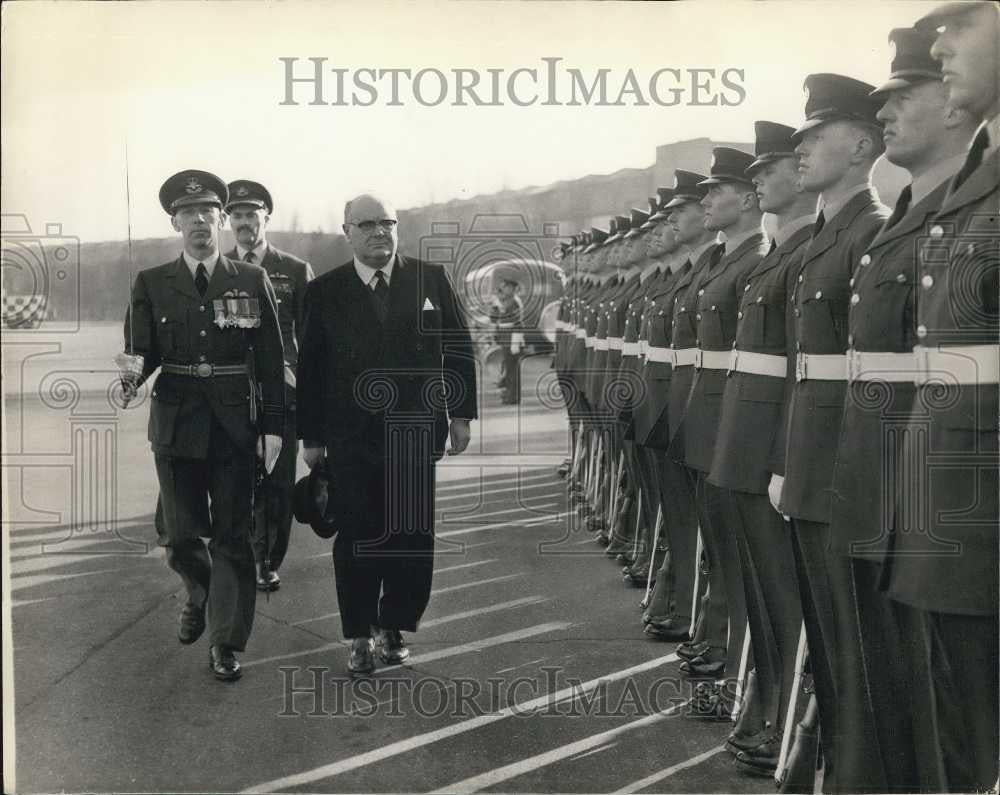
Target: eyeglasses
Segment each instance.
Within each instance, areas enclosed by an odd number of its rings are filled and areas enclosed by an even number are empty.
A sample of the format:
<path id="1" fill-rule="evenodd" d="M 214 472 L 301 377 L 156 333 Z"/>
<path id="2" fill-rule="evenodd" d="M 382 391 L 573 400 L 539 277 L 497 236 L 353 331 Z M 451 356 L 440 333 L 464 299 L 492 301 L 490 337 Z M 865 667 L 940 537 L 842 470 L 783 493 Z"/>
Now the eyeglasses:
<path id="1" fill-rule="evenodd" d="M 396 219 L 382 219 L 378 221 L 367 220 L 359 223 L 347 222 L 350 225 L 358 227 L 362 232 L 369 233 L 375 231 L 376 227 L 386 232 L 390 232 L 397 226 L 398 222 Z"/>

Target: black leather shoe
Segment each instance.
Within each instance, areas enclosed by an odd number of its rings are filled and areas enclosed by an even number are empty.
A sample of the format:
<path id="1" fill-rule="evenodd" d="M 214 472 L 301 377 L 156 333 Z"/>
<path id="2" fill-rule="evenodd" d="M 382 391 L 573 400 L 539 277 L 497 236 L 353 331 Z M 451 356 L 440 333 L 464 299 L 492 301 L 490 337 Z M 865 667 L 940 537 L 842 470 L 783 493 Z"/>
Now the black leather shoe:
<path id="1" fill-rule="evenodd" d="M 704 677 L 716 677 L 721 675 L 725 670 L 726 665 L 725 660 L 715 661 L 711 661 L 703 655 L 700 655 L 682 663 L 679 668 L 682 673 L 689 676 Z"/>
<path id="2" fill-rule="evenodd" d="M 781 742 L 780 735 L 773 735 L 757 747 L 739 752 L 736 757 L 737 766 L 745 772 L 762 776 L 773 776 L 777 768 Z"/>
<path id="3" fill-rule="evenodd" d="M 688 622 L 671 618 L 661 622 L 651 621 L 645 625 L 644 631 L 645 635 L 655 640 L 667 642 L 681 642 L 689 640 L 690 628 Z"/>
<path id="4" fill-rule="evenodd" d="M 182 609 L 179 618 L 178 638 L 181 643 L 187 645 L 191 644 L 198 640 L 204 631 L 206 625 L 204 604 L 200 606 L 188 601 Z"/>
<path id="5" fill-rule="evenodd" d="M 352 646 L 349 659 L 348 670 L 351 677 L 360 677 L 369 675 L 375 670 L 374 649 L 374 641 L 372 637 L 352 639 Z"/>
<path id="6" fill-rule="evenodd" d="M 263 563 L 255 563 L 256 573 L 256 587 L 258 591 L 266 592 L 276 590 L 280 587 L 280 579 L 275 571 L 265 568 Z"/>
<path id="7" fill-rule="evenodd" d="M 804 716 L 795 728 L 789 753 L 779 786 L 779 793 L 810 793 L 814 791 L 819 748 L 818 709 L 815 695 L 812 695 Z"/>
<path id="8" fill-rule="evenodd" d="M 770 738 L 773 734 L 773 729 L 769 727 L 755 734 L 746 735 L 732 732 L 726 742 L 726 749 L 735 755 L 742 751 L 747 751 L 759 746 Z"/>
<path id="9" fill-rule="evenodd" d="M 676 652 L 678 656 L 684 660 L 691 660 L 707 652 L 710 647 L 707 642 L 702 642 L 696 643 L 689 641 L 678 646 Z"/>
<path id="10" fill-rule="evenodd" d="M 603 547 L 607 547 L 610 542 L 610 539 L 606 533 L 601 532 L 596 535 L 594 540 L 598 545 Z"/>
<path id="11" fill-rule="evenodd" d="M 390 665 L 402 664 L 409 656 L 409 651 L 407 647 L 400 631 L 395 629 L 382 629 L 379 633 L 379 643 L 380 649 L 379 656 L 383 663 Z"/>
<path id="12" fill-rule="evenodd" d="M 714 721 L 730 721 L 732 717 L 732 702 L 726 695 L 722 687 L 714 684 L 712 687 L 699 689 L 688 705 L 685 716 L 696 719 Z"/>
<path id="13" fill-rule="evenodd" d="M 214 646 L 210 646 L 210 657 L 209 664 L 216 679 L 223 681 L 234 681 L 240 678 L 242 674 L 240 665 L 232 649 L 225 646 Z"/>

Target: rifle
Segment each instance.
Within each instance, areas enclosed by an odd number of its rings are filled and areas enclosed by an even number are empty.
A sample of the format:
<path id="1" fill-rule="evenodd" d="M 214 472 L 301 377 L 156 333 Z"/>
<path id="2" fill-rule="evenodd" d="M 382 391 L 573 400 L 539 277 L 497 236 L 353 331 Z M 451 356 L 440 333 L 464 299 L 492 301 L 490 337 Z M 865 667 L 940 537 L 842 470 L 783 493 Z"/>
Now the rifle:
<path id="1" fill-rule="evenodd" d="M 262 387 L 256 377 L 254 347 L 249 345 L 247 357 L 250 403 L 250 420 L 255 431 L 262 455 L 254 458 L 255 464 L 255 473 L 250 496 L 250 537 L 252 542 L 256 534 L 256 493 L 262 486 L 266 474 L 266 450 L 261 411 L 263 400 Z M 270 525 L 269 506 L 266 488 L 264 494 L 264 553 L 263 570 L 270 572 Z M 266 599 L 269 603 L 270 587 L 266 591 Z"/>

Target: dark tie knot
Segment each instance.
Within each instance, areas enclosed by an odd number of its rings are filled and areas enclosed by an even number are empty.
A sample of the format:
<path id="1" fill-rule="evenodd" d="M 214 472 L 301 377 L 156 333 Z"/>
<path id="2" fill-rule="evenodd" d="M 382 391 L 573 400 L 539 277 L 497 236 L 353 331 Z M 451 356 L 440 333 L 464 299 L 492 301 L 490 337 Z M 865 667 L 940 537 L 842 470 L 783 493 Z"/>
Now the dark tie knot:
<path id="1" fill-rule="evenodd" d="M 200 295 L 204 298 L 208 285 L 208 277 L 207 270 L 204 264 L 200 262 L 196 268 L 195 285 Z"/>
<path id="2" fill-rule="evenodd" d="M 256 254 L 252 251 L 248 251 L 244 260 L 249 263 L 254 263 L 256 259 Z"/>

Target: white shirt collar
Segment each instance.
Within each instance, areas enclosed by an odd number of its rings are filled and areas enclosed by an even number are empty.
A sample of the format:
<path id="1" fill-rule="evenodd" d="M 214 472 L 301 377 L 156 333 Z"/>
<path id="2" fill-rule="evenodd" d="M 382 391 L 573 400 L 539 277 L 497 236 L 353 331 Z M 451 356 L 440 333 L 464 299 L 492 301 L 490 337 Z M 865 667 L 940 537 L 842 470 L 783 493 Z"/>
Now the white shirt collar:
<path id="1" fill-rule="evenodd" d="M 210 279 L 220 255 L 216 252 L 215 256 L 205 260 L 198 260 L 191 257 L 186 250 L 183 250 L 182 255 L 193 277 L 196 275 L 197 267 L 202 262 L 205 266 L 209 280 Z"/>
<path id="2" fill-rule="evenodd" d="M 354 259 L 354 266 L 357 274 L 363 283 L 371 289 L 374 289 L 374 281 L 376 270 L 364 264 L 355 256 Z M 390 284 L 397 257 L 395 256 L 381 269 L 387 285 Z"/>
<path id="3" fill-rule="evenodd" d="M 255 256 L 254 264 L 261 264 L 267 250 L 267 245 L 266 241 L 262 241 L 252 250 L 245 248 L 238 244 L 237 245 L 237 252 L 239 259 L 244 261 L 246 260 L 246 256 L 251 250 Z"/>
<path id="4" fill-rule="evenodd" d="M 782 226 L 776 229 L 774 233 L 774 239 L 776 246 L 780 247 L 796 233 L 804 227 L 815 223 L 816 217 L 816 213 L 809 213 L 790 220 Z"/>

